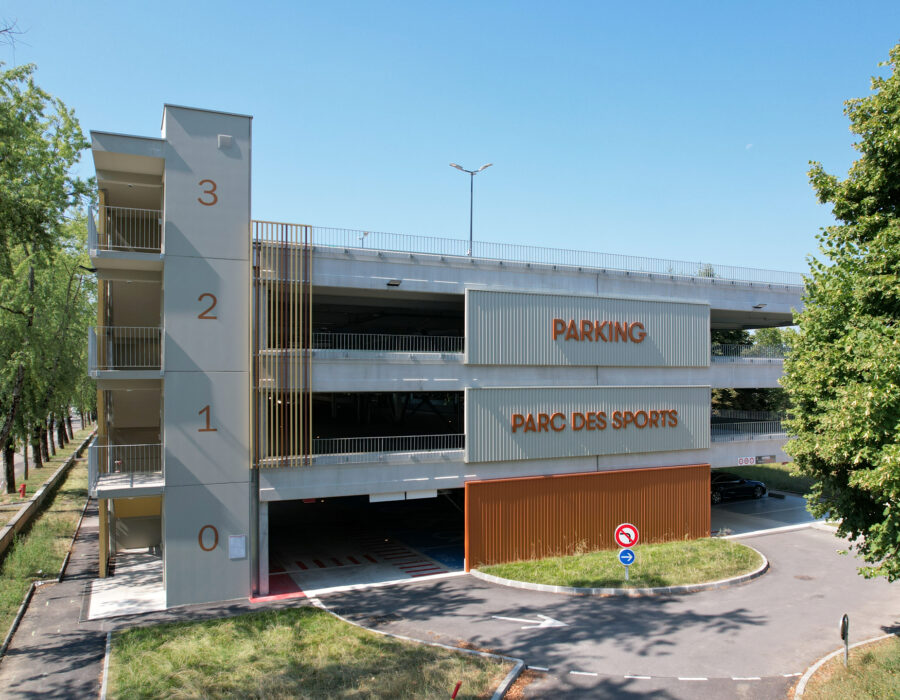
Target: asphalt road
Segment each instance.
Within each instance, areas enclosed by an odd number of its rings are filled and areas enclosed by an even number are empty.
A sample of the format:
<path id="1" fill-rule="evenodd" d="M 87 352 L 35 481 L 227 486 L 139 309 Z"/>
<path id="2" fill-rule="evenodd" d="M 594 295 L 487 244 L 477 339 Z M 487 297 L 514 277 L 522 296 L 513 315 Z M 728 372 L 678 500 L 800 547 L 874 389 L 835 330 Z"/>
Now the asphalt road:
<path id="1" fill-rule="evenodd" d="M 361 624 L 413 637 L 453 643 L 464 640 L 482 648 L 524 659 L 529 666 L 547 668 L 548 672 L 528 689 L 528 697 L 780 698 L 814 660 L 839 647 L 838 620 L 845 611 L 851 617 L 851 642 L 900 629 L 900 587 L 881 580 L 865 580 L 856 573 L 857 561 L 836 551 L 842 546 L 829 530 L 816 527 L 743 539 L 769 557 L 771 571 L 754 582 L 733 588 L 687 595 L 636 599 L 577 597 L 511 589 L 467 576 L 321 596 L 325 604 Z M 565 625 L 551 627 L 540 614 Z"/>

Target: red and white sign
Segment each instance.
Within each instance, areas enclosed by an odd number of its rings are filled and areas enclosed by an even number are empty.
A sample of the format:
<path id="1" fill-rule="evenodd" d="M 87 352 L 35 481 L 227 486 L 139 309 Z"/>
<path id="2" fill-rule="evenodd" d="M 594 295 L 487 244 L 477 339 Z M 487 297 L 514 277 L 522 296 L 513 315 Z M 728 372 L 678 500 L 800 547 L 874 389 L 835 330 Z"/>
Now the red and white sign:
<path id="1" fill-rule="evenodd" d="M 615 530 L 614 536 L 616 542 L 620 547 L 629 548 L 637 544 L 639 540 L 639 532 L 637 527 L 630 523 L 621 523 Z"/>
<path id="2" fill-rule="evenodd" d="M 738 466 L 751 465 L 756 465 L 756 457 L 742 457 L 738 459 Z"/>

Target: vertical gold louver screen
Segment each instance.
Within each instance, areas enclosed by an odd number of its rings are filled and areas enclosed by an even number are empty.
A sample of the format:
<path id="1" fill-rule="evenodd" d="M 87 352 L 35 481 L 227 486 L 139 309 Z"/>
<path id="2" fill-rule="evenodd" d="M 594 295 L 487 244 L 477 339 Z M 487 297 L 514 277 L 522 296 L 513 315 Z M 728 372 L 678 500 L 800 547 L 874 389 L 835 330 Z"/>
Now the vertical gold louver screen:
<path id="1" fill-rule="evenodd" d="M 310 356 L 312 333 L 312 230 L 310 226 L 258 221 L 253 221 L 253 335 L 255 400 L 253 442 L 254 467 L 296 467 L 310 465 L 312 452 L 312 406 Z"/>

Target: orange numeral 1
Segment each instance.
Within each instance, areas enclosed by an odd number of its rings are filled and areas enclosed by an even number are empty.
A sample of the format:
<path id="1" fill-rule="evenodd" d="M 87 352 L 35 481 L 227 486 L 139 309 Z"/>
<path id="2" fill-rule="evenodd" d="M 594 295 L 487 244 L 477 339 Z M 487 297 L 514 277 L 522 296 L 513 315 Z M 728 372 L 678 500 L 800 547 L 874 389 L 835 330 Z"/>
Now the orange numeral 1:
<path id="1" fill-rule="evenodd" d="M 206 419 L 206 423 L 205 428 L 198 429 L 198 432 L 214 432 L 218 429 L 210 427 L 210 407 L 211 406 L 207 405 L 197 413 L 202 416 L 205 412 Z"/>

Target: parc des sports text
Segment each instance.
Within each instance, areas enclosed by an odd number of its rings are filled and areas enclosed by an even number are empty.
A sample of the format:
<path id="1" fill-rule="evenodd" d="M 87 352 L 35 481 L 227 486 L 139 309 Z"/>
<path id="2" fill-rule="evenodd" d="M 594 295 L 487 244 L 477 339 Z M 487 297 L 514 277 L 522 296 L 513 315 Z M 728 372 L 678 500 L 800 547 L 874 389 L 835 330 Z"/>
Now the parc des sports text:
<path id="1" fill-rule="evenodd" d="M 511 418 L 511 432 L 559 432 L 569 429 L 574 431 L 587 430 L 606 430 L 609 426 L 616 431 L 631 428 L 643 429 L 650 428 L 675 428 L 678 424 L 678 412 L 672 408 L 661 410 L 614 410 L 608 418 L 606 411 L 597 411 L 585 412 L 575 411 L 568 415 L 562 412 L 546 413 L 512 413 Z"/>

